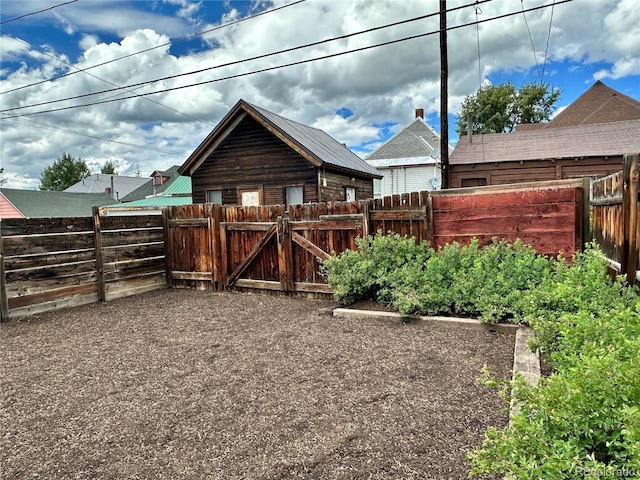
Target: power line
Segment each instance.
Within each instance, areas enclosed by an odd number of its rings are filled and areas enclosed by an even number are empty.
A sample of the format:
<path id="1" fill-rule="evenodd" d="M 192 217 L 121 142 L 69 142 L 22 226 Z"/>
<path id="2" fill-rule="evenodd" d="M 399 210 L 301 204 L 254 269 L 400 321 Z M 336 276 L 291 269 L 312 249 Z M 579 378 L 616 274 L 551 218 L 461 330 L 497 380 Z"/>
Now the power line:
<path id="1" fill-rule="evenodd" d="M 188 72 L 172 75 L 156 79 L 129 85 L 125 87 L 114 88 L 85 94 L 18 107 L 8 109 L 0 110 L 1 113 L 57 103 L 116 91 L 123 89 L 143 86 L 162 81 L 170 80 L 205 72 L 216 69 L 240 64 L 248 62 L 312 47 L 360 35 L 425 19 L 439 15 L 440 13 L 436 12 L 371 28 L 356 32 L 313 42 L 277 51 L 225 63 Z M 451 12 L 468 7 L 470 5 L 458 6 L 447 11 Z M 476 4 L 486 3 L 492 0 L 480 0 Z"/>
<path id="2" fill-rule="evenodd" d="M 198 33 L 183 37 L 136 52 L 90 66 L 83 69 L 77 69 L 78 71 L 68 73 L 60 75 L 19 87 L 14 88 L 0 93 L 0 95 L 20 90 L 70 76 L 124 59 L 177 43 L 195 38 L 224 28 L 274 12 L 305 2 L 307 0 L 298 0 L 284 5 L 260 12 L 254 15 L 223 24 Z"/>
<path id="3" fill-rule="evenodd" d="M 129 89 L 129 88 L 120 86 L 86 71 L 82 71 L 73 65 L 43 50 L 33 46 L 26 42 L 12 35 L 0 30 L 1 33 L 8 36 L 53 59 L 70 67 L 80 71 L 96 79 L 113 86 L 117 89 L 122 89 L 127 92 L 133 93 L 134 89 Z M 211 126 L 215 126 L 215 124 L 197 118 L 149 98 L 143 97 L 147 100 L 159 106 L 167 109 L 191 119 Z M 12 111 L 13 109 L 7 109 Z"/>
<path id="4" fill-rule="evenodd" d="M 548 35 L 545 50 L 543 66 L 542 70 L 541 83 L 544 81 L 544 77 L 547 59 L 548 51 L 550 40 L 552 25 L 554 10 L 555 4 L 555 0 L 554 1 L 551 7 L 551 11 L 548 31 Z"/>
<path id="5" fill-rule="evenodd" d="M 50 124 L 29 119 L 21 119 L 25 122 L 38 125 L 43 128 L 62 132 L 99 140 L 131 147 L 179 157 L 184 157 L 184 153 L 178 152 L 152 147 L 129 143 L 89 134 L 51 125 Z M 25 124 L 15 119 L 8 121 L 24 125 Z"/>
<path id="6" fill-rule="evenodd" d="M 521 3 L 522 13 L 528 33 L 531 44 L 533 54 L 538 74 L 538 76 L 541 80 L 542 83 L 542 79 L 539 66 L 535 49 L 533 39 L 531 33 L 525 13 L 524 8 L 524 0 L 521 0 Z"/>
<path id="7" fill-rule="evenodd" d="M 69 1 L 56 5 L 37 11 L 21 15 L 17 17 L 7 20 L 0 22 L 0 26 L 1 25 L 21 19 L 30 16 L 45 12 L 62 6 L 77 2 L 78 0 L 71 0 Z"/>
<path id="8" fill-rule="evenodd" d="M 422 38 L 439 33 L 439 30 L 429 32 L 410 36 L 394 40 L 322 56 L 310 59 L 303 60 L 242 73 L 205 81 L 154 91 L 116 99 L 111 99 L 64 107 L 42 111 L 25 113 L 2 117 L 0 119 L 8 119 L 61 111 L 78 108 L 98 105 L 112 102 L 125 100 L 172 91 L 243 77 L 289 67 L 313 62 L 377 48 L 415 39 Z M 511 12 L 486 19 L 478 21 L 477 23 L 484 23 L 509 17 L 520 14 L 520 12 Z M 471 26 L 476 25 L 476 22 L 472 22 L 447 28 L 447 31 L 454 30 Z M 545 5 L 531 8 L 525 11 L 532 11 L 549 7 Z M 575 0 L 562 0 L 555 3 L 558 5 L 571 2 Z M 47 103 L 54 103 L 57 101 L 52 101 Z M 471 4 L 464 6 L 466 7 L 471 6 Z"/>

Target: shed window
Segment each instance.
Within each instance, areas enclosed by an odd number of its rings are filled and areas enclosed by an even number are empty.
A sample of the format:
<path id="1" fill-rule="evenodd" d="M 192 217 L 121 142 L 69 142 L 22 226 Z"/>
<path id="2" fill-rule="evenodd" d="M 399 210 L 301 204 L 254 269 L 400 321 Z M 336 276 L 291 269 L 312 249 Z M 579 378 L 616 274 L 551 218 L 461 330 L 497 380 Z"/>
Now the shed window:
<path id="1" fill-rule="evenodd" d="M 222 190 L 207 190 L 207 202 L 209 203 L 222 204 Z"/>
<path id="2" fill-rule="evenodd" d="M 356 192 L 355 188 L 351 187 L 345 187 L 345 200 L 348 201 L 355 201 L 356 199 Z"/>
<path id="3" fill-rule="evenodd" d="M 487 184 L 486 178 L 481 177 L 479 178 L 468 178 L 462 179 L 461 186 L 465 187 L 486 186 Z"/>
<path id="4" fill-rule="evenodd" d="M 293 204 L 304 204 L 303 193 L 303 186 L 293 186 L 291 187 L 286 187 L 286 206 Z"/>

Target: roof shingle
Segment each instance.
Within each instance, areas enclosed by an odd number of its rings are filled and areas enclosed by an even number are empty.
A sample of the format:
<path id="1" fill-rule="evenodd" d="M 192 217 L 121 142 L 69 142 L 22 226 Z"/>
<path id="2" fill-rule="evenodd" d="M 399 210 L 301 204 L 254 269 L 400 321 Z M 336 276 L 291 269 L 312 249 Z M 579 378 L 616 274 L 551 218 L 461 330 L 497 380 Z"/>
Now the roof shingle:
<path id="1" fill-rule="evenodd" d="M 620 155 L 640 152 L 640 120 L 627 121 L 532 130 L 522 132 L 474 135 L 470 145 L 465 138 L 460 139 L 449 159 L 450 164 L 474 164 L 494 162 L 556 159 L 565 158 L 578 158 Z"/>

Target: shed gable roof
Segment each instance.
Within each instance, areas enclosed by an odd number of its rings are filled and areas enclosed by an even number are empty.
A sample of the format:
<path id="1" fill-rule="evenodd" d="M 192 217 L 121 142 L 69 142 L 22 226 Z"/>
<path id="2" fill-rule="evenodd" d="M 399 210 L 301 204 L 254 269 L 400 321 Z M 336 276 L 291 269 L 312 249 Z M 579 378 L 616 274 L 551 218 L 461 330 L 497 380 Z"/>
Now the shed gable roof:
<path id="1" fill-rule="evenodd" d="M 340 169 L 374 178 L 382 178 L 381 173 L 322 130 L 304 125 L 288 119 L 242 100 L 240 100 L 195 150 L 178 170 L 180 174 L 190 176 L 229 134 L 244 116 L 249 115 L 290 147 L 295 150 L 311 163 L 317 166 L 329 165 Z"/>
<path id="2" fill-rule="evenodd" d="M 517 132 L 480 135 L 473 135 L 471 145 L 464 138 L 459 141 L 449 159 L 451 165 L 462 164 L 476 164 L 496 162 L 539 160 L 569 158 L 580 158 L 621 155 L 640 152 L 640 120 L 592 124 Z"/>

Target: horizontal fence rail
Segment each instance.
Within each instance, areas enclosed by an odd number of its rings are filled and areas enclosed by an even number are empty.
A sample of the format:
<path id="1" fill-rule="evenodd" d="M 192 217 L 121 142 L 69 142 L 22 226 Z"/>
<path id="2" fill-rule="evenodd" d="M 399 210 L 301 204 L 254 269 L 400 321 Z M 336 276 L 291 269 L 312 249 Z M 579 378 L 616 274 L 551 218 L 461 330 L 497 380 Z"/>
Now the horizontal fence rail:
<path id="1" fill-rule="evenodd" d="M 632 154 L 624 156 L 624 170 L 593 181 L 591 188 L 591 204 L 593 212 L 593 236 L 607 258 L 612 269 L 617 273 L 626 275 L 629 282 L 640 281 L 640 154 Z"/>
<path id="2" fill-rule="evenodd" d="M 436 248 L 454 241 L 464 245 L 476 237 L 482 245 L 489 243 L 495 238 L 512 242 L 518 239 L 533 246 L 539 253 L 555 256 L 560 253 L 569 258 L 582 248 L 589 234 L 588 180 L 577 179 L 504 186 L 477 187 L 434 192 L 421 192 L 390 196 L 383 199 L 285 206 L 281 205 L 248 207 L 204 204 L 169 207 L 166 212 L 167 250 L 167 277 L 173 287 L 208 289 L 255 289 L 269 291 L 327 294 L 331 292 L 321 268 L 321 261 L 334 253 L 356 248 L 356 238 L 380 231 L 415 237 L 417 241 L 427 241 Z"/>
<path id="3" fill-rule="evenodd" d="M 107 216 L 107 210 L 95 207 L 92 217 L 60 218 L 4 219 L 0 220 L 0 311 L 3 321 L 11 318 L 99 301 L 105 301 L 158 288 L 166 288 L 164 241 L 162 216 L 141 212 L 134 216 Z"/>
<path id="4" fill-rule="evenodd" d="M 165 287 L 214 290 L 231 289 L 312 295 L 332 294 L 320 263 L 330 255 L 357 248 L 356 238 L 380 231 L 415 237 L 416 241 L 428 241 L 435 249 L 455 240 L 464 246 L 476 237 L 482 245 L 496 238 L 512 242 L 518 239 L 533 246 L 539 253 L 554 256 L 561 253 L 568 258 L 588 241 L 589 205 L 587 201 L 588 181 L 580 179 L 457 189 L 396 195 L 374 200 L 296 205 L 267 205 L 251 207 L 205 204 L 174 206 L 151 210 L 95 208 L 91 218 L 7 219 L 0 221 L 0 309 L 2 319 L 97 301 L 106 301 L 123 296 Z M 613 193 L 606 202 L 615 203 Z"/>

